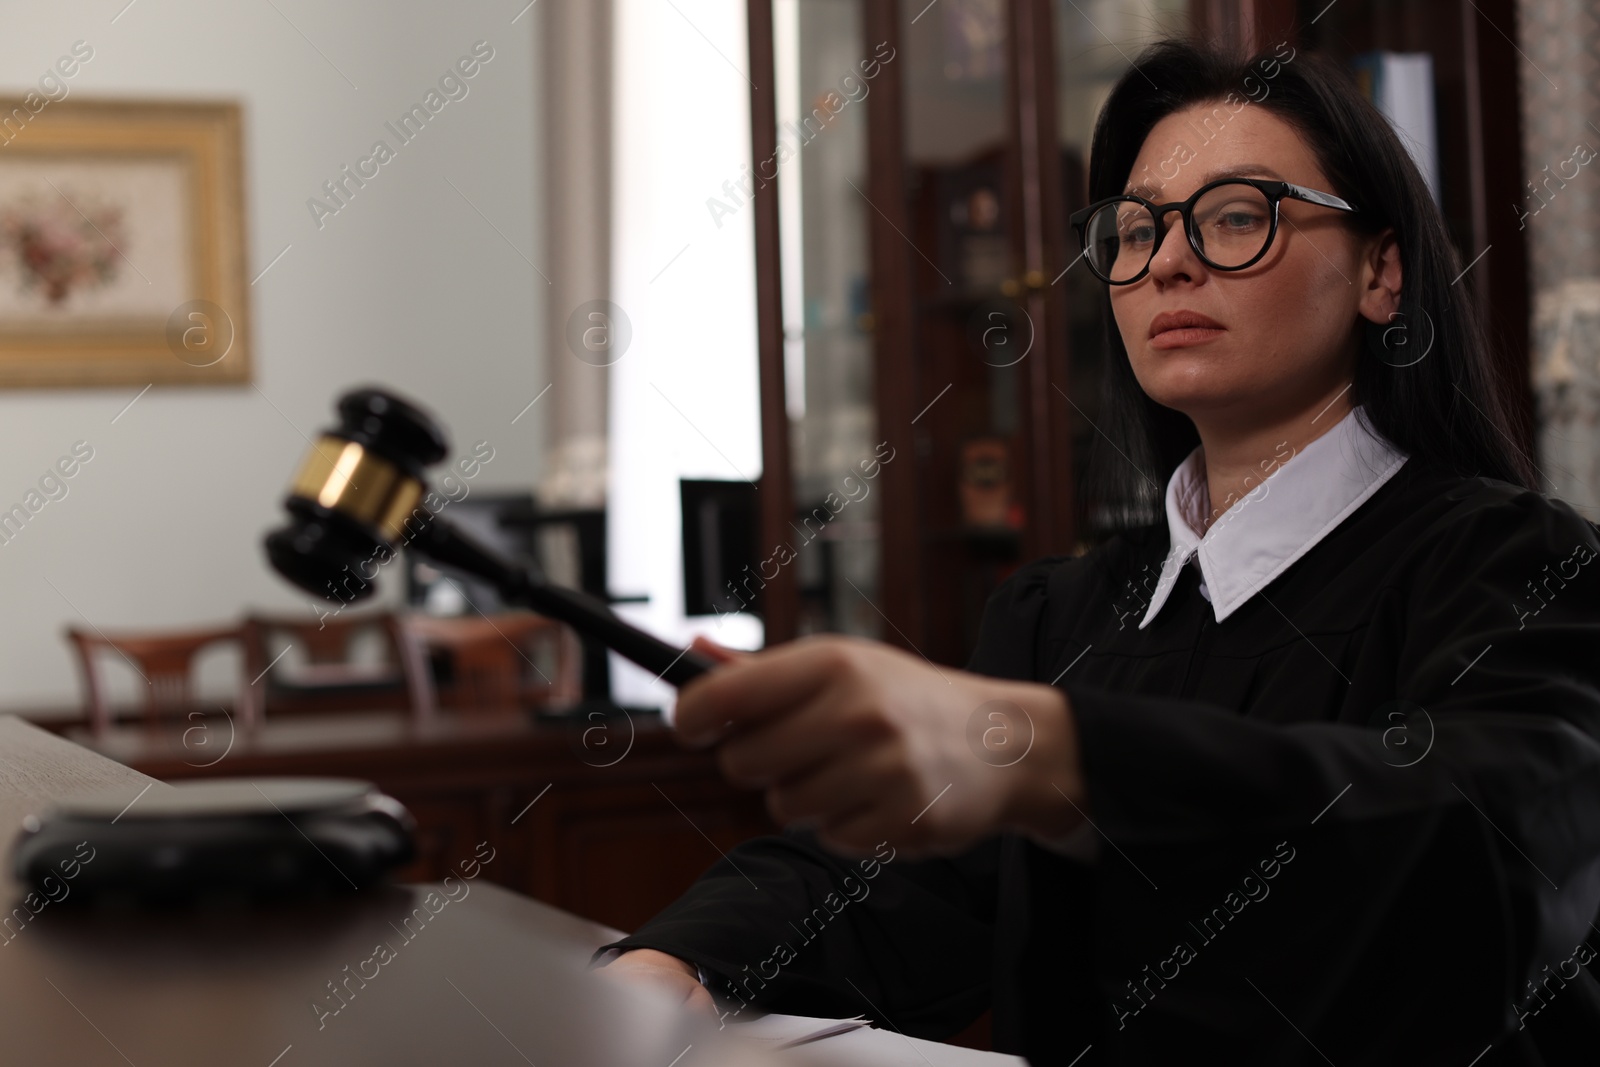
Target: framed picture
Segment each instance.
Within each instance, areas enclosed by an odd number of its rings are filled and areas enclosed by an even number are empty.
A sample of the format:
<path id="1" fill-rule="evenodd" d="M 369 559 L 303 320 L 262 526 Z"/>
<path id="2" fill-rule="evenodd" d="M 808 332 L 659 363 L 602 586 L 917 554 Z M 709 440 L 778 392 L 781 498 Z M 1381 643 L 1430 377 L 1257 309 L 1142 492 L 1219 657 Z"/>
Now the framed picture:
<path id="1" fill-rule="evenodd" d="M 152 103 L 70 100 L 51 102 L 32 94 L 26 100 L 0 100 L 0 387 L 37 387 L 241 383 L 251 380 L 239 105 L 232 103 Z"/>

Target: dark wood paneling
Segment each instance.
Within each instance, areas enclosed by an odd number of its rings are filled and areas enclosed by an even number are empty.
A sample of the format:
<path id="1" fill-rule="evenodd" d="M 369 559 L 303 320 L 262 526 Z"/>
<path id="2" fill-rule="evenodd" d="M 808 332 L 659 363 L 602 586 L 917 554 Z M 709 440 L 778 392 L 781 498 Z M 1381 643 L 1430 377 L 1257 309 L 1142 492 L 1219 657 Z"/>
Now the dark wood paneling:
<path id="1" fill-rule="evenodd" d="M 1021 244 L 1025 306 L 1035 332 L 1027 366 L 1025 424 L 1029 450 L 1029 505 L 1022 554 L 1027 559 L 1070 551 L 1076 539 L 1072 504 L 1075 496 L 1071 418 L 1062 413 L 1056 389 L 1068 390 L 1067 308 L 1065 291 L 1055 280 L 1073 258 L 1068 249 L 1056 102 L 1055 39 L 1052 0 L 1012 0 L 1012 55 L 1016 134 L 1020 166 Z"/>
<path id="2" fill-rule="evenodd" d="M 1280 40 L 1295 43 L 1299 23 L 1295 0 L 1194 0 L 1191 4 L 1191 22 L 1200 38 L 1231 44 L 1247 52 L 1272 49 Z M 1318 8 L 1329 1 L 1322 0 Z"/>
<path id="3" fill-rule="evenodd" d="M 870 242 L 874 336 L 874 385 L 879 438 L 894 447 L 896 460 L 885 465 L 880 476 L 880 594 L 878 606 L 894 624 L 884 629 L 883 640 L 904 647 L 924 644 L 924 600 L 918 479 L 919 429 L 913 422 L 926 400 L 921 400 L 924 388 L 914 355 L 916 339 L 913 271 L 918 268 L 906 236 L 914 230 L 906 197 L 903 59 L 885 64 L 867 100 Z M 887 41 L 898 56 L 905 45 L 900 33 L 901 5 L 897 0 L 870 0 L 863 4 L 865 47 L 872 49 Z"/>
<path id="4" fill-rule="evenodd" d="M 1482 249 L 1490 249 L 1468 275 L 1478 307 L 1484 308 L 1516 426 L 1510 428 L 1526 455 L 1535 456 L 1535 407 L 1530 378 L 1530 326 L 1531 304 L 1526 235 L 1516 211 L 1524 196 L 1522 121 L 1519 65 L 1525 61 L 1507 35 L 1516 33 L 1517 20 L 1515 0 L 1460 0 L 1454 6 L 1462 27 L 1463 79 L 1466 90 L 1468 169 L 1472 190 L 1471 217 L 1476 246 L 1466 253 L 1468 260 Z"/>
<path id="5" fill-rule="evenodd" d="M 703 780 L 679 780 L 641 784 L 602 793 L 592 791 L 565 796 L 547 814 L 554 840 L 551 854 L 562 857 L 563 865 L 530 872 L 529 883 L 540 887 L 539 898 L 621 929 L 633 930 L 660 911 L 735 845 L 768 829 L 764 818 L 748 804 L 729 805 L 725 787 Z"/>

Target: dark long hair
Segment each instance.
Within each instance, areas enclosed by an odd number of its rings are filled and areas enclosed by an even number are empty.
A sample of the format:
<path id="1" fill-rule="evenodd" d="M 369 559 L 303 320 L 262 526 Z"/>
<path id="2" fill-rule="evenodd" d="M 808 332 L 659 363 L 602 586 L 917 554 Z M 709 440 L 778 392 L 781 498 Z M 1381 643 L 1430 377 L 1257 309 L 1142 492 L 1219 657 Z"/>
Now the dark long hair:
<path id="1" fill-rule="evenodd" d="M 1170 38 L 1146 48 L 1117 82 L 1098 116 L 1090 149 L 1089 202 L 1121 194 L 1147 135 L 1161 118 L 1191 105 L 1243 98 L 1269 110 L 1298 130 L 1331 182 L 1331 191 L 1360 209 L 1348 222 L 1367 235 L 1393 226 L 1402 258 L 1402 316 L 1389 328 L 1365 323 L 1350 400 L 1363 405 L 1371 428 L 1418 462 L 1467 476 L 1486 476 L 1538 490 L 1533 462 L 1509 443 L 1514 424 L 1508 400 L 1498 381 L 1484 324 L 1466 289 L 1451 287 L 1463 267 L 1426 183 L 1387 121 L 1340 66 L 1316 54 L 1267 52 L 1245 57 L 1187 39 Z M 1107 351 L 1098 429 L 1079 503 L 1079 529 L 1109 532 L 1159 520 L 1166 480 L 1200 439 L 1187 415 L 1154 402 L 1139 385 L 1113 317 L 1108 286 L 1103 305 Z M 1427 343 L 1431 324 L 1431 347 L 1419 361 L 1414 353 Z M 1091 526 L 1089 505 L 1105 508 Z"/>

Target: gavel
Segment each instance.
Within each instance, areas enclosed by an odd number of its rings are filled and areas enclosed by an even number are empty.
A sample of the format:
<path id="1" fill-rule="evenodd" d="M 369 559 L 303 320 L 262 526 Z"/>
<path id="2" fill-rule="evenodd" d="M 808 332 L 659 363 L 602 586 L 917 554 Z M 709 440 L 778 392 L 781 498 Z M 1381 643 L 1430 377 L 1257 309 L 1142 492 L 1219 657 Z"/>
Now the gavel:
<path id="1" fill-rule="evenodd" d="M 397 546 L 491 583 L 507 603 L 523 606 L 566 624 L 679 688 L 715 666 L 712 660 L 694 651 L 678 648 L 620 619 L 605 603 L 585 593 L 553 585 L 477 541 L 427 507 L 424 469 L 449 454 L 448 438 L 439 423 L 420 408 L 387 391 L 365 387 L 345 394 L 338 402 L 339 426 L 324 432 L 305 459 L 284 502 L 291 521 L 264 538 L 268 560 L 281 575 L 304 591 L 345 605 L 373 594 L 379 567 L 393 559 Z"/>

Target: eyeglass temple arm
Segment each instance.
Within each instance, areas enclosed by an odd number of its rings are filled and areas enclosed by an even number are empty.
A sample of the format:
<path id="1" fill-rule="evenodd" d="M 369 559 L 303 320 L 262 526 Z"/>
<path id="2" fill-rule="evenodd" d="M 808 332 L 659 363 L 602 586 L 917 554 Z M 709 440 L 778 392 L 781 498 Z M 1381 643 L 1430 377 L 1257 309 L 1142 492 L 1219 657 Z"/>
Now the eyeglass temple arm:
<path id="1" fill-rule="evenodd" d="M 1358 210 L 1345 201 L 1335 196 L 1286 182 L 1285 184 L 1292 196 L 1298 199 L 1328 207 L 1353 212 Z"/>

